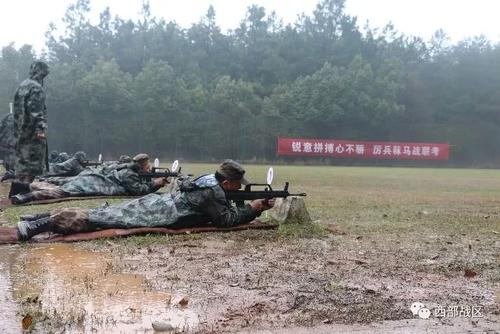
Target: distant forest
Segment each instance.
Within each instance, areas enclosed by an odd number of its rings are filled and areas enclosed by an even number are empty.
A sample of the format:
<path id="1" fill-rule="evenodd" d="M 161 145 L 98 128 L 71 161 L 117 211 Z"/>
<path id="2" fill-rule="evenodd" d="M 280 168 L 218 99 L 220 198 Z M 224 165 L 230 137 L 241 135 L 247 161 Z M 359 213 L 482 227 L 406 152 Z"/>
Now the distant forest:
<path id="1" fill-rule="evenodd" d="M 107 158 L 143 152 L 166 159 L 217 160 L 228 157 L 245 161 L 276 161 L 276 140 L 278 136 L 354 140 L 434 142 L 447 142 L 452 144 L 449 165 L 500 167 L 500 45 L 478 36 L 452 44 L 444 31 L 437 31 L 430 41 L 404 35 L 390 25 L 380 30 L 360 26 L 356 18 L 345 14 L 344 0 L 320 0 L 311 16 L 301 15 L 294 24 L 284 24 L 276 14 L 256 5 L 250 6 L 236 29 L 222 33 L 213 7 L 209 7 L 205 16 L 188 29 L 156 17 L 151 12 L 148 2 L 144 2 L 140 18 L 135 21 L 113 16 L 109 9 L 101 12 L 99 24 L 90 24 L 90 0 L 78 0 L 68 8 L 63 20 L 64 28 L 50 27 L 46 35 L 46 53 L 37 56 L 50 62 L 52 72 L 46 81 L 50 149 L 72 152 L 83 149 L 94 158 L 100 151 Z M 0 106 L 6 113 L 19 83 L 26 78 L 30 63 L 36 56 L 32 46 L 25 45 L 17 49 L 11 44 L 2 48 L 0 62 Z"/>

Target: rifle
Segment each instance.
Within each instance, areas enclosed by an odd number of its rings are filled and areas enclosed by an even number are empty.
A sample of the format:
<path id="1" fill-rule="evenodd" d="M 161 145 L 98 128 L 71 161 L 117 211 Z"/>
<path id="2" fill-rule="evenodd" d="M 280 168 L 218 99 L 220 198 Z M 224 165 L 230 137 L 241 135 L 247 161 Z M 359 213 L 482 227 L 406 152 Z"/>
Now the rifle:
<path id="1" fill-rule="evenodd" d="M 285 198 L 289 196 L 306 196 L 306 193 L 292 194 L 288 193 L 289 182 L 285 182 L 285 186 L 283 190 L 273 190 L 270 184 L 252 184 L 246 185 L 244 190 L 230 191 L 225 191 L 226 199 L 234 201 L 238 206 L 242 205 L 245 200 L 265 199 L 280 198 Z M 267 187 L 263 190 L 252 191 L 252 186 Z"/>
<path id="2" fill-rule="evenodd" d="M 101 166 L 103 163 L 102 154 L 99 154 L 98 159 L 97 161 L 93 161 L 89 160 L 83 161 L 82 166 L 86 167 L 90 167 L 90 166 L 94 167 Z"/>
<path id="3" fill-rule="evenodd" d="M 153 167 L 151 171 L 152 172 L 142 172 L 138 173 L 140 178 L 145 178 L 149 179 L 156 178 L 165 178 L 172 177 L 177 178 L 183 175 L 181 173 L 181 168 L 177 169 L 179 170 L 175 172 L 169 171 L 171 170 L 167 168 Z"/>
<path id="4" fill-rule="evenodd" d="M 101 164 L 103 163 L 98 161 L 94 161 L 86 160 L 88 161 L 84 161 L 80 164 L 85 167 L 91 167 L 89 166 L 95 167 L 103 165 Z"/>

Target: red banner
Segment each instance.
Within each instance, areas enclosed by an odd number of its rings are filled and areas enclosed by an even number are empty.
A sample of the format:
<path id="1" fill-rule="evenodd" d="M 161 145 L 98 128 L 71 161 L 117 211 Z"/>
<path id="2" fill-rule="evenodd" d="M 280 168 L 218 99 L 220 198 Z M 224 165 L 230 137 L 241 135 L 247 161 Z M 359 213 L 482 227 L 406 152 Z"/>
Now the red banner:
<path id="1" fill-rule="evenodd" d="M 348 141 L 346 140 L 335 140 L 291 138 L 278 138 L 278 155 L 297 156 L 345 157 L 352 158 L 385 159 L 418 160 L 448 160 L 449 156 L 449 144 L 445 143 L 419 143 L 397 142 Z"/>

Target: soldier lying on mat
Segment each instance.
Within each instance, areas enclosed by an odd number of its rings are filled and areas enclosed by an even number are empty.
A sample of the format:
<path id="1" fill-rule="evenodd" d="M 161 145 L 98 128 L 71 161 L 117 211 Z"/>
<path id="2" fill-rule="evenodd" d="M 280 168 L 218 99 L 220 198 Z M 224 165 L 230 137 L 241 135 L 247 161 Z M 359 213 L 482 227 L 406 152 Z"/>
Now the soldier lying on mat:
<path id="1" fill-rule="evenodd" d="M 11 198 L 12 204 L 24 204 L 32 201 L 63 198 L 68 197 L 99 196 L 114 196 L 127 195 L 142 196 L 156 191 L 168 183 L 167 178 L 157 178 L 152 180 L 139 177 L 139 173 L 146 172 L 151 169 L 148 154 L 140 154 L 135 156 L 131 164 L 125 164 L 120 167 L 110 171 L 109 173 L 87 172 L 74 177 L 67 182 L 59 186 L 45 182 L 35 182 L 30 184 L 22 183 L 18 183 L 14 185 L 15 194 Z"/>
<path id="2" fill-rule="evenodd" d="M 71 208 L 54 210 L 48 213 L 21 217 L 22 221 L 18 223 L 19 240 L 27 240 L 37 234 L 50 231 L 61 234 L 67 234 L 115 228 L 160 227 L 178 228 L 209 225 L 220 227 L 228 227 L 247 223 L 253 220 L 264 211 L 274 206 L 274 200 L 258 199 L 242 206 L 234 206 L 227 200 L 225 191 L 232 191 L 240 189 L 241 185 L 250 183 L 244 178 L 245 171 L 241 165 L 232 160 L 227 160 L 222 163 L 214 174 L 204 175 L 193 180 L 189 178 L 183 179 L 176 193 L 152 194 L 113 206 L 105 206 L 93 209 Z"/>
<path id="3" fill-rule="evenodd" d="M 63 162 L 55 163 L 49 163 L 49 172 L 46 174 L 49 176 L 75 176 L 79 174 L 85 170 L 84 162 L 86 159 L 86 154 L 82 151 L 78 151 L 70 158 Z"/>
<path id="4" fill-rule="evenodd" d="M 102 163 L 102 165 L 86 169 L 80 172 L 78 175 L 82 175 L 96 173 L 100 174 L 107 175 L 117 169 L 124 167 L 124 164 L 129 164 L 133 162 L 133 159 L 127 155 L 121 155 L 118 161 L 110 161 Z M 41 177 L 40 180 L 45 182 L 60 186 L 73 180 L 76 177 L 56 176 L 51 177 L 47 176 L 48 177 Z"/>

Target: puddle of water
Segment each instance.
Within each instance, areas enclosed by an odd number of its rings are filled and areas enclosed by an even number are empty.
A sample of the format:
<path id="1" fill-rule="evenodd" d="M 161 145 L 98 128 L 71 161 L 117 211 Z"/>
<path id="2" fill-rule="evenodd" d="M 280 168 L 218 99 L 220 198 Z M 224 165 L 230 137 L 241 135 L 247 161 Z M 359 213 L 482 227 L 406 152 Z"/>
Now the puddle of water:
<path id="1" fill-rule="evenodd" d="M 0 248 L 0 322 L 1 326 L 0 331 L 2 333 L 21 333 L 21 325 L 20 318 L 17 314 L 18 308 L 12 295 L 12 289 L 10 275 L 11 269 L 11 265 L 15 255 L 15 250 L 13 247 L 5 246 Z"/>
<path id="2" fill-rule="evenodd" d="M 112 258 L 106 254 L 78 249 L 68 244 L 52 244 L 23 249 L 18 247 L 16 251 L 2 267 L 10 267 L 10 276 L 6 276 L 6 271 L 2 270 L 0 274 L 0 286 L 5 297 L 1 295 L 0 306 L 13 310 L 0 316 L 0 321 L 4 328 L 20 329 L 20 322 L 23 315 L 29 312 L 36 320 L 45 319 L 44 325 L 53 328 L 64 328 L 85 333 L 143 333 L 154 332 L 151 325 L 153 321 L 169 322 L 175 328 L 187 330 L 196 328 L 199 323 L 198 314 L 189 307 L 183 309 L 170 302 L 179 297 L 163 291 L 152 291 L 144 277 L 139 275 L 118 273 L 112 272 Z M 20 315 L 16 315 L 15 301 Z M 2 251 L 0 247 L 0 255 L 3 259 Z M 43 330 L 37 326 L 35 330 Z"/>

